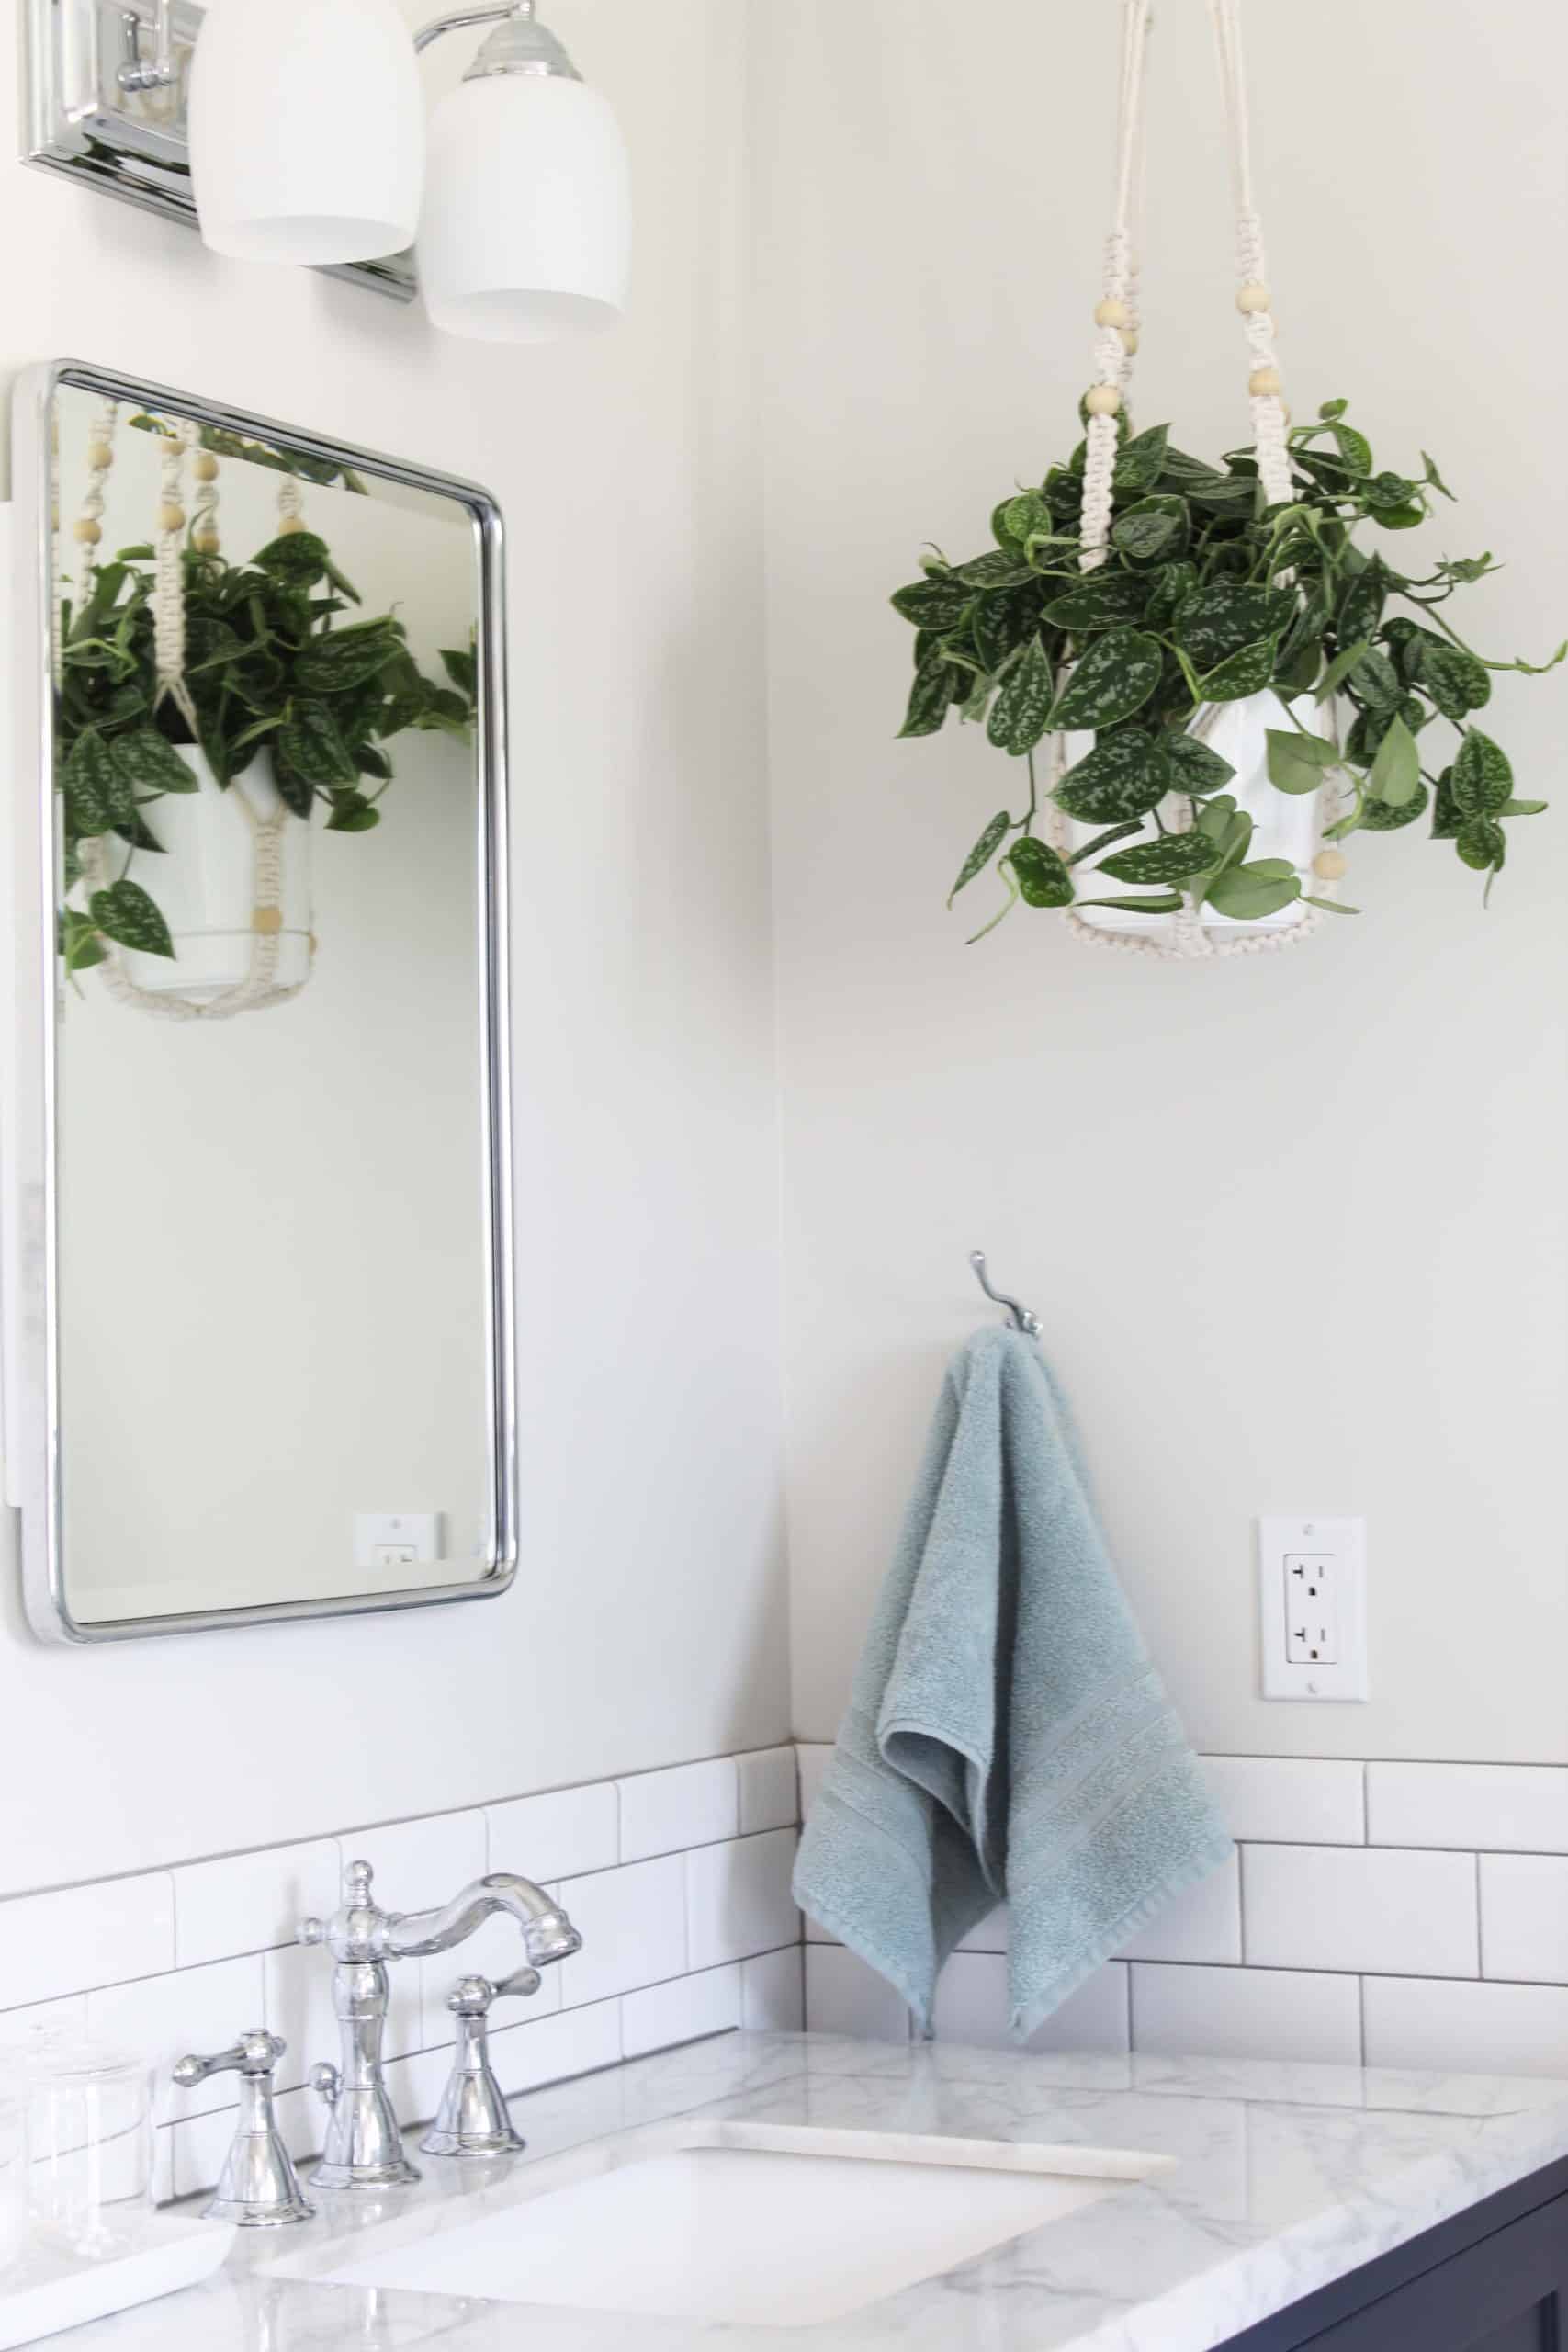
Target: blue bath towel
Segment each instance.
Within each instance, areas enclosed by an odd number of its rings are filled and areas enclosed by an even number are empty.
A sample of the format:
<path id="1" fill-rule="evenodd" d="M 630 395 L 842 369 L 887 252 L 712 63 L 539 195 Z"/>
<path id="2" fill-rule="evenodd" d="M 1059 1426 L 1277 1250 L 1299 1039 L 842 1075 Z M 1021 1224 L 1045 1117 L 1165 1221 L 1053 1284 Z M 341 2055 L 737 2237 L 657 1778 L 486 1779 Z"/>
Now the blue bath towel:
<path id="1" fill-rule="evenodd" d="M 800 1907 L 890 1981 L 929 2033 L 936 1977 L 954 1946 L 1002 1900 L 1009 1904 L 1011 2030 L 1024 2040 L 1180 1890 L 1228 1859 L 1232 1842 L 1202 1785 L 1195 1758 L 1148 1657 L 1106 1551 L 1065 1401 L 1034 1341 L 1012 1329 L 989 1328 L 970 1340 L 951 1365 L 899 1547 L 873 1618 L 844 1724 L 800 1847 L 795 1889 Z"/>

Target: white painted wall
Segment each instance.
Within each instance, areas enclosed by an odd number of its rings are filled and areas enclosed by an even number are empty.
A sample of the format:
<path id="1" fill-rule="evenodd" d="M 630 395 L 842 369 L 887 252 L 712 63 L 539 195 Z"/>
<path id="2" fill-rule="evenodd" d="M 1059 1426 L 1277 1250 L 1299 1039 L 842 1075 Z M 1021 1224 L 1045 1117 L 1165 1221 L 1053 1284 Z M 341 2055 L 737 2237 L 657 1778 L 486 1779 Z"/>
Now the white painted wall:
<path id="1" fill-rule="evenodd" d="M 897 744 L 909 636 L 884 604 L 926 540 L 978 552 L 992 502 L 1071 446 L 1109 208 L 1116 11 L 1107 0 L 976 0 L 957 17 L 936 0 L 802 0 L 758 14 L 773 746 L 784 1100 L 787 1349 L 797 1731 L 831 1737 L 946 1352 L 977 1317 L 965 1254 L 975 1245 L 1045 1315 L 1048 1345 L 1077 1404 L 1127 1583 L 1199 1742 L 1208 1749 L 1557 1760 L 1568 1758 L 1562 1434 L 1568 1414 L 1562 905 L 1568 865 L 1564 680 L 1501 683 L 1494 717 L 1529 790 L 1560 799 L 1482 916 L 1477 888 L 1447 850 L 1404 837 L 1352 845 L 1358 921 L 1299 954 L 1184 971 L 1085 953 L 1047 915 L 1021 912 L 974 951 L 942 904 L 966 846 L 1008 792 L 981 741 Z M 1250 7 L 1261 189 L 1289 393 L 1300 412 L 1343 392 L 1388 461 L 1429 447 L 1465 501 L 1427 539 L 1457 554 L 1498 548 L 1510 567 L 1467 600 L 1488 650 L 1542 652 L 1568 629 L 1568 503 L 1552 439 L 1568 387 L 1558 284 L 1568 218 L 1568 22 L 1550 0 L 1516 0 L 1504 23 L 1480 0 L 1325 0 L 1308 11 Z M 1231 221 L 1203 9 L 1162 6 L 1155 38 L 1141 420 L 1178 419 L 1182 445 L 1217 452 L 1246 438 L 1245 352 L 1232 303 Z M 1373 1702 L 1364 1709 L 1265 1707 L 1257 1693 L 1250 1521 L 1262 1510 L 1362 1511 L 1370 1519 Z"/>
<path id="2" fill-rule="evenodd" d="M 80 1652 L 43 1650 L 23 1632 L 11 1562 L 0 1573 L 0 1894 L 447 1806 L 774 1741 L 789 1729 L 776 1464 L 776 1194 L 758 558 L 759 457 L 750 377 L 745 86 L 748 16 L 729 0 L 672 0 L 654 13 L 597 0 L 559 0 L 558 27 L 624 114 L 637 174 L 641 239 L 634 313 L 619 336 L 527 353 L 444 341 L 381 299 L 313 277 L 217 262 L 186 232 L 6 164 L 7 297 L 0 367 L 62 353 L 100 361 L 477 477 L 501 496 L 512 532 L 519 1302 L 525 1568 L 506 1600 L 427 1614 Z M 0 119 L 17 120 L 17 4 L 8 0 L 0 48 Z"/>

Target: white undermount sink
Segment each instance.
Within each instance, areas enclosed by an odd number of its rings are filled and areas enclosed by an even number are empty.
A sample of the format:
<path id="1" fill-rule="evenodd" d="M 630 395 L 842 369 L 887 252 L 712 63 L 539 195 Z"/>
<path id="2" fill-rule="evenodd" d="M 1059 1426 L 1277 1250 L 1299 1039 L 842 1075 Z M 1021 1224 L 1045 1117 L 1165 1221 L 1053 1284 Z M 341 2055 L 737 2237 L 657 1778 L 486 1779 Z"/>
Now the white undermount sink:
<path id="1" fill-rule="evenodd" d="M 1169 2158 L 1124 2152 L 709 2121 L 659 2129 L 513 2175 L 515 2197 L 501 2210 L 412 2237 L 394 2225 L 378 2253 L 363 2245 L 324 2277 L 333 2283 L 729 2324 L 794 2326 L 832 2322 L 1169 2167 Z"/>

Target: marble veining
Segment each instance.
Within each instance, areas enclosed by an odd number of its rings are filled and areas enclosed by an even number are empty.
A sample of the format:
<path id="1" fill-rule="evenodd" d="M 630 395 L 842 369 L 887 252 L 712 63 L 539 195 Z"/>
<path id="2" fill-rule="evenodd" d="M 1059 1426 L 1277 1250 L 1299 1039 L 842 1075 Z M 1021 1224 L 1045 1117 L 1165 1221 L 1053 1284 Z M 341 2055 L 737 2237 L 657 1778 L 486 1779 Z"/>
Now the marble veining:
<path id="1" fill-rule="evenodd" d="M 500 2175 L 429 2164 L 422 2187 L 380 2199 L 323 2199 L 321 2219 L 289 2242 L 243 2240 L 226 2270 L 207 2285 L 155 2306 L 78 2331 L 71 2344 L 107 2352 L 400 2352 L 418 2346 L 468 2352 L 685 2352 L 707 2338 L 733 2352 L 1202 2352 L 1568 2152 L 1568 2080 L 1407 2074 L 1266 2063 L 1089 2055 L 1036 2056 L 940 2045 L 908 2048 L 804 2036 L 730 2035 L 520 2098 L 513 2109 L 531 2152 Z M 952 2270 L 832 2324 L 778 2332 L 327 2285 L 320 2279 L 378 2229 L 400 2245 L 527 2198 L 531 2165 L 625 2133 L 700 2115 L 705 2119 L 1136 2151 L 1171 2159 L 1170 2167 Z"/>

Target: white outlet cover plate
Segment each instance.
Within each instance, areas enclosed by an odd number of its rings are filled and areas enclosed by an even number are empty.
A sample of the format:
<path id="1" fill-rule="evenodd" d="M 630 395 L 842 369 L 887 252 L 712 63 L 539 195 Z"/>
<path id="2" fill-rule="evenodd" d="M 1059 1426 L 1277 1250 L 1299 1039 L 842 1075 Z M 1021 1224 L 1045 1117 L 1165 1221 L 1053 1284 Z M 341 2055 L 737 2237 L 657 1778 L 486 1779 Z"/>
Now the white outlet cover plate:
<path id="1" fill-rule="evenodd" d="M 387 1565 L 393 1559 L 434 1566 L 442 1556 L 440 1513 L 359 1513 L 355 1519 L 355 1555 L 356 1567 L 368 1568 Z"/>
<path id="2" fill-rule="evenodd" d="M 1259 1618 L 1261 1633 L 1262 1691 L 1265 1699 L 1324 1702 L 1363 1702 L 1369 1698 L 1365 1593 L 1366 1584 L 1365 1521 L 1359 1519 L 1314 1515 L 1264 1517 L 1259 1521 Z M 1287 1559 L 1303 1555 L 1330 1560 L 1338 1590 L 1339 1655 L 1332 1664 L 1292 1662 L 1287 1650 Z"/>

